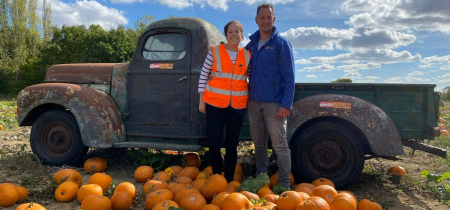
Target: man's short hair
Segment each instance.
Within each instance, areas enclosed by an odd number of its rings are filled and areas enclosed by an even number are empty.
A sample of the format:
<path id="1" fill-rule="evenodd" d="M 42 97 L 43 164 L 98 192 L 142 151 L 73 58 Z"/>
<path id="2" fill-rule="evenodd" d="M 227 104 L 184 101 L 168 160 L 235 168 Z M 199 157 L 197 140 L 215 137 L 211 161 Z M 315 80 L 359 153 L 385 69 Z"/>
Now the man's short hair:
<path id="1" fill-rule="evenodd" d="M 272 9 L 272 13 L 274 17 L 275 14 L 273 5 L 268 3 L 266 3 L 258 5 L 257 10 L 257 15 L 258 17 L 259 10 L 262 8 L 268 8 Z"/>

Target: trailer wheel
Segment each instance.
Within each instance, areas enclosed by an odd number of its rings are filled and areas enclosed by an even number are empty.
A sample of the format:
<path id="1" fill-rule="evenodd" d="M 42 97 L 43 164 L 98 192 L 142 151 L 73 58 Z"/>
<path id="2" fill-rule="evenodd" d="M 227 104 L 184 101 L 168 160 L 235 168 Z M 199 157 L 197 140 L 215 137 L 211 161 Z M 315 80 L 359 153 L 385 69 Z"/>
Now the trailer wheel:
<path id="1" fill-rule="evenodd" d="M 347 127 L 338 123 L 328 121 L 324 121 L 313 124 L 309 126 L 294 137 L 291 149 L 292 165 L 292 171 L 296 180 L 300 180 L 303 182 L 311 182 L 319 178 L 327 178 L 331 180 L 335 183 L 336 188 L 345 188 L 360 177 L 364 166 L 364 152 L 362 147 L 355 134 Z"/>
<path id="2" fill-rule="evenodd" d="M 53 110 L 43 114 L 35 121 L 31 130 L 30 143 L 32 150 L 39 158 L 43 164 L 58 166 L 64 165 L 74 165 L 83 159 L 88 149 L 82 142 L 80 132 L 75 118 L 69 113 L 63 110 Z"/>

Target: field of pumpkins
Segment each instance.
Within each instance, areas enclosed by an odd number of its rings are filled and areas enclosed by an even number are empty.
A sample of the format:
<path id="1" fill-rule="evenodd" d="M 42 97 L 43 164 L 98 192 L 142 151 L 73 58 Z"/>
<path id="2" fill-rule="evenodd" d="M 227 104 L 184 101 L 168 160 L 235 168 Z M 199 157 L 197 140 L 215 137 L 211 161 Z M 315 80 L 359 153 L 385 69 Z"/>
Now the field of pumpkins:
<path id="1" fill-rule="evenodd" d="M 266 210 L 374 210 L 382 209 L 379 204 L 368 199 L 357 200 L 355 196 L 350 191 L 337 191 L 332 181 L 322 177 L 310 183 L 296 183 L 291 174 L 291 188 L 287 189 L 278 184 L 278 172 L 270 175 L 264 173 L 243 178 L 242 164 L 236 163 L 234 180 L 228 184 L 223 174 L 213 174 L 211 166 L 207 166 L 200 170 L 201 162 L 198 153 L 185 153 L 179 165 L 170 166 L 158 172 L 151 166 L 138 166 L 131 177 L 135 179 L 118 183 L 113 182 L 114 177 L 108 176 L 108 169 L 106 161 L 100 157 L 89 158 L 84 164 L 84 172 L 91 175 L 87 183 L 83 183 L 82 174 L 78 171 L 70 168 L 62 169 L 52 174 L 53 183 L 57 185 L 53 198 L 58 202 L 65 203 L 69 202 L 76 203 L 77 209 L 88 210 L 126 210 L 130 209 L 167 210 Z M 26 188 L 9 183 L 1 183 L 0 188 L 0 206 L 12 209 L 46 209 L 45 204 L 33 203 L 21 203 L 27 198 L 28 192 Z M 397 167 L 391 170 L 393 174 L 401 169 Z"/>

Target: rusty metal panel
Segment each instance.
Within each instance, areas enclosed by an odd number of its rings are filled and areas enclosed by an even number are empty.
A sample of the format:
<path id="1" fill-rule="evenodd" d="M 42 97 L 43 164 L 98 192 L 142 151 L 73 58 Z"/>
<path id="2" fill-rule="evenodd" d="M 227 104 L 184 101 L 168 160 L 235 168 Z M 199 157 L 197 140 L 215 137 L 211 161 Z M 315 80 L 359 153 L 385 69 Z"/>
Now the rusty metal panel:
<path id="1" fill-rule="evenodd" d="M 118 142 L 126 141 L 124 125 L 119 111 L 111 97 L 105 93 L 88 87 L 74 84 L 58 83 L 45 83 L 31 86 L 30 86 L 21 91 L 17 98 L 18 107 L 19 111 L 18 118 L 19 125 L 34 108 L 44 104 L 58 104 L 64 106 L 74 115 L 77 120 L 83 142 L 87 146 L 97 148 L 111 147 L 113 143 Z"/>
<path id="2" fill-rule="evenodd" d="M 337 117 L 352 123 L 365 135 L 370 145 L 371 150 L 376 154 L 380 156 L 400 155 L 403 154 L 403 147 L 399 133 L 393 121 L 387 116 L 385 112 L 375 105 L 365 100 L 355 97 L 345 95 L 329 94 L 323 94 L 307 97 L 295 102 L 292 109 L 288 124 L 288 135 L 290 140 L 294 133 L 301 125 L 309 120 L 320 117 Z"/>
<path id="3" fill-rule="evenodd" d="M 118 107 L 121 114 L 123 114 L 125 109 L 127 97 L 127 93 L 126 88 L 127 77 L 126 76 L 129 65 L 129 63 L 122 63 L 120 64 L 116 64 L 113 69 L 112 79 L 111 86 L 111 96 L 116 103 L 117 107 Z"/>
<path id="4" fill-rule="evenodd" d="M 45 82 L 60 82 L 64 83 L 85 84 L 110 84 L 111 80 L 111 76 L 115 63 L 83 63 L 81 64 L 60 64 L 51 66 L 47 71 L 46 76 Z"/>

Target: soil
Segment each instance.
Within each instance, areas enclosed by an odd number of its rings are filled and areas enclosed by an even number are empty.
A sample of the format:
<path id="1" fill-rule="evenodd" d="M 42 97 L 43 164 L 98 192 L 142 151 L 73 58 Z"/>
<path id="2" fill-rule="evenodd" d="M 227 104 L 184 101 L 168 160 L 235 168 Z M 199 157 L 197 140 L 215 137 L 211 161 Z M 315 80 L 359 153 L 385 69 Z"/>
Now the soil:
<path id="1" fill-rule="evenodd" d="M 360 180 L 348 188 L 359 200 L 364 198 L 371 199 L 382 205 L 383 209 L 398 210 L 423 210 L 421 209 L 439 210 L 450 209 L 445 200 L 441 202 L 439 194 L 432 190 L 433 183 L 428 183 L 425 178 L 421 176 L 421 172 L 426 169 L 433 173 L 441 173 L 449 171 L 446 161 L 432 155 L 418 151 L 413 154 L 409 148 L 404 147 L 405 154 L 401 156 L 397 156 L 402 159 L 396 161 L 381 159 L 374 159 L 366 160 L 363 174 Z M 104 150 L 90 150 L 85 159 L 98 156 L 103 158 L 107 161 L 108 167 L 106 173 L 112 177 L 114 181 L 118 184 L 122 182 L 131 182 L 136 186 L 138 195 L 131 209 L 145 209 L 142 190 L 143 183 L 137 183 L 133 177 L 135 168 L 133 159 L 127 153 L 125 149 L 106 149 Z M 4 167 L 6 164 L 1 152 L 13 148 L 21 148 L 17 145 L 24 145 L 24 151 L 31 151 L 29 144 L 29 138 L 30 128 L 26 127 L 15 127 L 6 128 L 4 131 L 0 131 L 0 183 L 8 182 L 20 185 L 24 177 L 33 176 L 28 168 L 10 170 Z M 25 202 L 36 202 L 47 208 L 45 209 L 74 210 L 80 209 L 80 203 L 76 200 L 69 203 L 60 203 L 53 199 L 39 200 L 37 195 L 33 194 L 29 194 Z M 240 150 L 240 157 L 238 161 L 243 164 L 244 174 L 254 175 L 254 158 L 251 154 L 251 148 L 246 146 L 245 149 Z M 79 171 L 83 177 L 83 184 L 87 183 L 91 175 L 84 171 L 82 164 L 75 166 L 54 167 L 46 166 L 41 166 L 43 170 L 51 176 L 55 172 L 63 168 L 73 168 Z M 407 175 L 400 178 L 395 178 L 388 175 L 386 171 L 392 165 L 398 165 L 404 167 L 407 171 Z M 15 209 L 19 204 L 9 207 L 0 209 Z"/>

